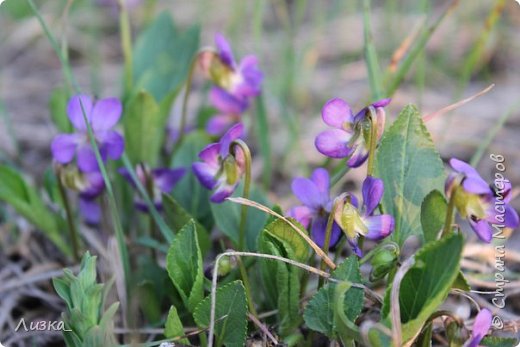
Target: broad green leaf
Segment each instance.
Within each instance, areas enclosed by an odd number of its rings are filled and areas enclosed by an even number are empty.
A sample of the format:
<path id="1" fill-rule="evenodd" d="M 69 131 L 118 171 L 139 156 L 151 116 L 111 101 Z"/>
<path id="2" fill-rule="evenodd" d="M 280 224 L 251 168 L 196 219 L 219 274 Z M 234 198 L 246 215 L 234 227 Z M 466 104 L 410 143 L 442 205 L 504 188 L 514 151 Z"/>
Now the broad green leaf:
<path id="1" fill-rule="evenodd" d="M 347 315 L 345 299 L 353 284 L 345 280 L 345 282 L 341 282 L 335 285 L 334 300 L 334 306 L 333 304 L 335 330 L 344 346 L 354 346 L 354 339 L 359 340 L 360 338 L 360 333 L 359 329 Z"/>
<path id="2" fill-rule="evenodd" d="M 185 335 L 182 323 L 178 315 L 177 310 L 175 306 L 171 306 L 166 321 L 164 334 L 166 338 L 171 339 L 180 337 Z M 189 341 L 185 338 L 177 340 L 180 344 L 189 344 Z"/>
<path id="3" fill-rule="evenodd" d="M 453 234 L 440 240 L 428 243 L 416 253 L 414 264 L 402 279 L 399 294 L 403 342 L 407 342 L 419 332 L 425 322 L 438 308 L 444 301 L 459 273 L 460 261 L 463 245 L 463 237 L 459 234 Z M 383 317 L 388 317 L 390 309 L 390 286 L 386 294 L 383 309 Z"/>
<path id="4" fill-rule="evenodd" d="M 187 212 L 198 220 L 210 230 L 212 223 L 212 219 L 209 201 L 210 191 L 203 187 L 192 172 L 192 170 L 188 170 L 184 177 L 178 183 L 175 187 L 172 193 L 176 200 Z M 185 167 L 190 169 L 193 162 L 200 160 L 198 154 L 206 145 L 210 143 L 211 139 L 204 131 L 195 131 L 185 136 L 182 143 L 176 152 L 171 165 L 173 167 Z M 208 223 L 203 221 L 209 221 Z"/>
<path id="5" fill-rule="evenodd" d="M 198 243 L 195 222 L 191 219 L 177 235 L 171 245 L 167 255 L 166 266 L 169 275 L 173 283 L 187 308 L 193 313 L 196 306 L 203 298 L 203 281 L 204 279 L 202 257 Z"/>
<path id="6" fill-rule="evenodd" d="M 244 288 L 241 281 L 234 281 L 217 289 L 216 295 L 215 324 L 215 333 L 217 337 L 217 341 L 216 345 L 224 345 L 230 347 L 241 347 L 245 345 L 247 330 L 247 301 Z M 208 328 L 210 320 L 211 296 L 207 296 L 197 307 L 194 314 L 195 321 L 200 328 Z"/>
<path id="7" fill-rule="evenodd" d="M 199 28 L 195 26 L 183 32 L 179 31 L 176 27 L 171 16 L 168 12 L 163 12 L 157 17 L 153 23 L 141 33 L 136 42 L 133 53 L 133 74 L 136 84 L 136 90 L 144 89 L 148 91 L 154 96 L 156 100 L 161 101 L 171 92 L 178 89 L 186 79 L 193 59 L 199 46 L 199 36 L 200 32 Z"/>
<path id="8" fill-rule="evenodd" d="M 488 336 L 483 339 L 480 344 L 481 346 L 490 347 L 514 347 L 518 346 L 519 342 L 519 340 L 514 338 L 508 338 L 500 337 Z"/>
<path id="9" fill-rule="evenodd" d="M 444 225 L 445 219 L 446 219 L 447 203 L 442 193 L 437 190 L 432 190 L 424 199 L 421 205 L 421 224 L 424 238 L 424 242 L 428 242 L 436 240 L 439 233 Z"/>
<path id="10" fill-rule="evenodd" d="M 186 223 L 193 219 L 195 221 L 198 240 L 199 244 L 202 254 L 209 250 L 211 243 L 208 232 L 205 227 L 201 224 L 184 209 L 171 195 L 163 194 L 162 198 L 164 208 L 165 216 L 165 220 L 167 224 L 172 230 L 175 233 L 179 232 Z"/>
<path id="11" fill-rule="evenodd" d="M 334 327 L 334 289 L 331 284 L 327 284 L 318 291 L 310 300 L 305 308 L 303 317 L 306 324 L 309 328 L 325 335 L 332 339 L 336 339 L 336 335 Z"/>
<path id="12" fill-rule="evenodd" d="M 238 244 L 242 205 L 227 201 L 218 204 L 211 203 L 211 210 L 217 227 L 232 240 Z M 266 213 L 255 208 L 247 207 L 246 244 L 249 250 L 257 250 L 257 240 L 260 233 L 264 228 L 267 218 Z M 266 197 L 253 185 L 249 199 L 264 205 L 268 205 Z M 242 196 L 242 184 L 240 184 L 235 191 L 233 197 Z"/>
<path id="13" fill-rule="evenodd" d="M 279 323 L 279 327 L 278 331 L 281 336 L 287 336 L 294 332 L 294 330 L 301 322 L 300 306 L 301 276 L 301 270 L 283 262 L 271 260 L 263 260 L 260 262 L 262 278 L 265 288 L 266 295 L 270 301 L 278 311 Z M 261 253 L 270 254 L 296 260 L 296 256 L 290 244 L 277 239 L 269 234 L 267 230 L 268 226 L 262 235 L 259 240 L 259 248 Z"/>
<path id="14" fill-rule="evenodd" d="M 319 290 L 311 299 L 305 309 L 304 314 L 304 318 L 305 322 L 310 329 L 320 332 L 331 338 L 338 338 L 338 333 L 335 319 L 339 317 L 335 307 L 336 283 L 328 283 Z M 346 324 L 345 318 L 353 323 L 360 313 L 363 306 L 363 300 L 364 296 L 363 289 L 359 288 L 350 288 L 342 294 L 344 297 L 344 320 L 342 324 Z M 347 281 L 351 283 L 361 283 L 361 276 L 359 270 L 359 263 L 356 256 L 351 256 L 338 266 L 332 274 L 333 278 Z"/>
<path id="15" fill-rule="evenodd" d="M 53 90 L 50 97 L 49 102 L 50 115 L 54 123 L 59 131 L 67 133 L 71 132 L 73 128 L 66 111 L 68 101 L 70 96 L 70 92 L 64 87 L 60 87 Z"/>
<path id="16" fill-rule="evenodd" d="M 152 95 L 143 90 L 132 96 L 127 105 L 123 119 L 125 138 L 125 146 L 130 159 L 134 165 L 141 162 L 147 163 L 154 168 L 156 165 L 165 134 L 165 124 L 167 119 L 162 112 L 158 104 Z"/>
<path id="17" fill-rule="evenodd" d="M 136 273 L 133 277 L 135 282 L 133 285 L 137 290 L 140 298 L 139 305 L 146 317 L 147 321 L 153 324 L 159 323 L 162 315 L 162 305 L 166 300 L 167 295 L 171 292 L 176 292 L 166 271 L 158 265 L 154 258 L 147 254 L 143 254 L 138 257 Z"/>
<path id="18" fill-rule="evenodd" d="M 38 191 L 29 185 L 17 171 L 5 165 L 0 165 L 0 200 L 4 201 L 10 205 L 21 215 L 43 232 L 66 256 L 72 256 L 70 245 L 65 235 L 64 220 L 50 211 L 40 197 Z"/>
<path id="19" fill-rule="evenodd" d="M 384 211 L 394 216 L 395 220 L 395 230 L 391 237 L 401 246 L 410 235 L 421 235 L 421 223 L 420 218 L 421 204 L 428 193 L 435 189 L 442 190 L 444 182 L 444 168 L 440 157 L 435 148 L 430 135 L 425 126 L 417 109 L 413 106 L 409 105 L 402 110 L 398 118 L 384 134 L 376 155 L 375 176 L 383 178 L 385 189 L 382 204 Z"/>
<path id="20" fill-rule="evenodd" d="M 265 228 L 265 232 L 276 239 L 284 245 L 284 247 L 291 249 L 294 255 L 294 260 L 301 262 L 307 262 L 309 255 L 309 246 L 303 238 L 290 226 L 284 221 L 280 219 L 276 219 L 276 220 L 268 224 Z M 295 225 L 299 227 L 302 231 L 306 233 L 305 228 L 299 224 L 296 220 L 291 219 L 291 222 Z"/>

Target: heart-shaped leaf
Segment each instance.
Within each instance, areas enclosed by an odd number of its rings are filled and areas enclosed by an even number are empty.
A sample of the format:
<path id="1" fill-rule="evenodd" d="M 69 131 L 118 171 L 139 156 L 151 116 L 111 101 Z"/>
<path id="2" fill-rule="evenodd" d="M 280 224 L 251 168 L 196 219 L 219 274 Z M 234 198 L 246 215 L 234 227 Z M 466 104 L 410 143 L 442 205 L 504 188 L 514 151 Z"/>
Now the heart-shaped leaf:
<path id="1" fill-rule="evenodd" d="M 428 193 L 435 189 L 439 190 L 443 188 L 445 175 L 442 161 L 425 126 L 418 110 L 413 106 L 409 105 L 402 110 L 398 118 L 385 133 L 377 152 L 375 169 L 376 176 L 383 179 L 385 188 L 382 204 L 385 212 L 394 216 L 395 220 L 395 230 L 391 236 L 401 246 L 410 235 L 421 235 L 421 204 Z"/>

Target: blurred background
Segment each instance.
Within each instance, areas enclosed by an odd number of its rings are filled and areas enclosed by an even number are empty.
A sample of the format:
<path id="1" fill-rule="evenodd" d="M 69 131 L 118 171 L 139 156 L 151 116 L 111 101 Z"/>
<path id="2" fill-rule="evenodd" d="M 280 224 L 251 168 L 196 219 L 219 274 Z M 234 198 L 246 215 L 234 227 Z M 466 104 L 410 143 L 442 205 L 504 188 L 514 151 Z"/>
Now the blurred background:
<path id="1" fill-rule="evenodd" d="M 200 24 L 202 46 L 213 45 L 214 32 L 223 32 L 231 41 L 236 55 L 256 54 L 265 73 L 264 97 L 267 107 L 276 175 L 280 176 L 275 191 L 287 194 L 286 180 L 297 174 L 308 174 L 309 165 L 320 165 L 324 159 L 314 148 L 313 137 L 326 127 L 320 119 L 320 107 L 331 97 L 342 97 L 358 110 L 371 99 L 363 48 L 363 21 L 361 1 L 321 0 L 217 0 L 169 1 L 131 0 L 129 4 L 134 34 L 148 24 L 156 12 L 169 11 L 181 29 Z M 442 20 L 394 96 L 388 112 L 388 125 L 406 103 L 414 103 L 426 115 L 495 84 L 494 89 L 464 106 L 431 121 L 427 125 L 444 159 L 453 156 L 468 160 L 504 114 L 508 112 L 507 119 L 487 151 L 506 156 L 509 179 L 520 184 L 519 90 L 520 80 L 520 5 L 513 0 L 477 2 L 462 0 Z M 1 160 L 14 161 L 36 177 L 49 165 L 49 142 L 56 132 L 49 116 L 48 104 L 53 89 L 62 84 L 62 70 L 37 21 L 24 1 L 8 1 L 0 12 L 0 136 Z M 36 1 L 59 39 L 68 41 L 70 61 L 83 89 L 103 97 L 120 95 L 122 83 L 122 56 L 119 42 L 117 10 L 109 0 L 77 0 L 71 1 Z M 382 73 L 391 69 L 392 57 L 398 48 L 415 37 L 424 24 L 434 22 L 443 12 L 450 1 L 404 0 L 373 1 L 371 11 L 373 36 Z M 492 176 L 492 162 L 485 155 L 479 165 L 485 178 Z M 178 108 L 174 109 L 171 122 L 178 121 Z M 192 92 L 201 92 L 197 83 Z"/>
<path id="2" fill-rule="evenodd" d="M 132 29 L 135 36 L 152 21 L 156 14 L 168 10 L 181 31 L 198 24 L 201 29 L 201 46 L 213 45 L 214 34 L 219 31 L 228 37 L 237 56 L 256 54 L 266 77 L 263 92 L 269 124 L 273 175 L 270 198 L 286 208 L 296 201 L 290 191 L 291 178 L 308 174 L 312 168 L 324 164 L 324 157 L 314 148 L 314 137 L 325 128 L 320 116 L 320 108 L 331 97 L 342 97 L 358 110 L 371 101 L 370 85 L 365 62 L 362 1 L 330 0 L 128 0 Z M 443 158 L 455 157 L 469 161 L 476 151 L 483 151 L 478 167 L 485 180 L 495 176 L 494 162 L 489 159 L 488 153 L 502 154 L 506 159 L 506 175 L 516 187 L 520 185 L 520 6 L 515 0 L 473 1 L 386 0 L 371 2 L 372 33 L 382 74 L 392 71 L 395 57 L 400 63 L 399 48 L 406 48 L 424 26 L 434 25 L 451 3 L 453 8 L 442 19 L 397 90 L 387 111 L 387 124 L 391 124 L 405 104 L 416 104 L 424 116 L 495 85 L 492 90 L 461 107 L 433 119 L 426 124 Z M 62 68 L 40 26 L 24 0 L 7 0 L 0 8 L 0 161 L 20 168 L 36 183 L 42 184 L 43 173 L 51 164 L 50 141 L 57 132 L 50 118 L 49 103 L 53 90 L 63 84 Z M 123 58 L 121 50 L 116 6 L 110 0 L 35 1 L 56 36 L 67 43 L 70 62 L 82 89 L 100 97 L 121 96 Z M 193 112 L 204 99 L 202 77 L 195 79 L 190 107 Z M 350 172 L 344 186 L 357 189 L 366 171 L 362 169 Z M 0 204 L 0 235 L 9 228 L 4 206 Z M 175 128 L 180 116 L 180 104 L 172 109 L 171 125 Z M 265 163 L 256 159 L 252 170 L 259 177 Z M 512 246 L 518 246 L 519 237 L 512 237 Z M 512 203 L 520 210 L 520 198 Z M 0 324 L 4 318 L 0 306 Z M 469 249 L 475 254 L 482 249 Z"/>

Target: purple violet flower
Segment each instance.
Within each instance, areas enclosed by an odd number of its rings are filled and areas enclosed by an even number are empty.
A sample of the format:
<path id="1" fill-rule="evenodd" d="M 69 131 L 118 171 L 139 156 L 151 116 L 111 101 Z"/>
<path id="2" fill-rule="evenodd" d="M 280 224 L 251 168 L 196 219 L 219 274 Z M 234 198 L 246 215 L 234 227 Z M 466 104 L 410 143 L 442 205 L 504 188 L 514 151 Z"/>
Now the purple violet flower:
<path id="1" fill-rule="evenodd" d="M 97 172 L 92 172 L 84 173 L 80 172 L 76 166 L 70 165 L 61 166 L 58 166 L 59 178 L 64 187 L 79 193 L 79 210 L 82 217 L 88 224 L 95 224 L 99 223 L 101 216 L 101 210 L 96 200 L 103 193 L 105 186 L 104 181 L 101 173 Z"/>
<path id="2" fill-rule="evenodd" d="M 315 146 L 320 153 L 332 158 L 348 158 L 347 165 L 354 168 L 358 167 L 364 163 L 368 156 L 369 131 L 370 127 L 367 121 L 368 106 L 364 108 L 354 116 L 351 108 L 347 102 L 340 98 L 335 98 L 328 101 L 322 108 L 322 118 L 324 122 L 332 128 L 322 132 L 315 138 Z M 385 114 L 384 107 L 390 103 L 391 99 L 382 99 L 370 105 L 374 107 L 376 111 L 377 137 L 379 140 L 382 135 L 384 129 L 385 119 Z"/>
<path id="3" fill-rule="evenodd" d="M 217 109 L 218 114 L 210 118 L 206 126 L 206 131 L 211 135 L 220 136 L 226 132 L 230 127 L 241 120 L 241 116 L 249 106 L 248 100 L 243 98 L 238 98 L 227 92 L 223 89 L 218 87 L 213 87 L 210 91 L 209 95 L 210 103 Z"/>
<path id="4" fill-rule="evenodd" d="M 381 201 L 384 191 L 384 185 L 382 180 L 367 175 L 362 187 L 363 205 L 358 207 L 357 199 L 352 195 L 348 194 L 343 198 L 337 206 L 334 217 L 336 222 L 346 235 L 347 239 L 353 250 L 358 256 L 362 256 L 362 251 L 357 244 L 357 240 L 359 236 L 363 236 L 368 239 L 373 240 L 380 240 L 391 234 L 394 229 L 394 218 L 390 215 L 373 215 L 374 211 Z"/>
<path id="5" fill-rule="evenodd" d="M 52 140 L 51 149 L 53 157 L 58 163 L 65 164 L 71 163 L 76 156 L 77 160 L 77 165 L 81 172 L 90 172 L 99 171 L 98 165 L 93 148 L 91 146 L 87 131 L 87 126 L 84 119 L 83 110 L 90 124 L 100 150 L 101 156 L 104 162 L 109 158 L 115 160 L 120 158 L 124 150 L 124 141 L 122 136 L 117 132 L 112 129 L 116 124 L 121 116 L 122 110 L 122 105 L 119 99 L 115 98 L 102 99 L 95 102 L 90 96 L 84 95 L 76 95 L 70 99 L 67 108 L 67 113 L 70 120 L 77 132 L 73 134 L 59 134 Z"/>
<path id="6" fill-rule="evenodd" d="M 310 178 L 299 177 L 294 179 L 291 186 L 293 193 L 300 201 L 303 205 L 294 207 L 289 211 L 288 216 L 295 219 L 306 228 L 310 227 L 311 237 L 319 247 L 323 247 L 325 240 L 327 223 L 333 205 L 333 201 L 330 196 L 330 179 L 327 170 L 320 168 L 315 169 Z M 341 236 L 341 230 L 335 221 L 332 227 L 330 241 L 330 248 L 334 248 Z"/>
<path id="7" fill-rule="evenodd" d="M 473 326 L 471 337 L 465 347 L 478 347 L 479 344 L 488 332 L 492 324 L 492 319 L 493 317 L 491 312 L 487 308 L 482 308 L 476 317 Z"/>
<path id="8" fill-rule="evenodd" d="M 157 210 L 162 210 L 162 193 L 170 193 L 174 187 L 183 177 L 186 172 L 186 168 L 178 168 L 174 169 L 166 168 L 157 168 L 151 169 L 142 164 L 136 167 L 136 175 L 140 182 L 147 190 Z M 136 189 L 136 185 L 127 169 L 125 168 L 121 168 L 117 171 Z M 149 212 L 148 206 L 146 204 L 141 198 L 135 200 L 135 205 L 141 212 Z"/>
<path id="9" fill-rule="evenodd" d="M 203 161 L 193 163 L 192 168 L 194 173 L 202 185 L 208 189 L 215 191 L 210 199 L 212 202 L 219 203 L 223 201 L 228 197 L 232 195 L 238 184 L 245 170 L 245 159 L 243 151 L 238 146 L 233 154 L 230 148 L 233 141 L 242 137 L 244 133 L 244 127 L 242 123 L 238 123 L 229 129 L 222 137 L 218 143 L 214 143 L 207 146 L 199 153 L 199 158 Z"/>
<path id="10" fill-rule="evenodd" d="M 84 177 L 85 185 L 79 195 L 79 206 L 80 214 L 87 224 L 98 224 L 101 219 L 101 209 L 96 200 L 103 192 L 105 187 L 104 180 L 101 173 L 97 172 L 83 173 L 82 176 Z"/>
<path id="11" fill-rule="evenodd" d="M 502 182 L 502 190 L 496 190 L 492 189 L 473 167 L 466 163 L 453 157 L 450 161 L 450 165 L 455 172 L 451 173 L 448 177 L 445 186 L 446 194 L 450 199 L 455 193 L 454 200 L 455 206 L 462 218 L 466 218 L 474 231 L 481 240 L 490 244 L 493 234 L 493 227 L 491 224 L 499 225 L 510 228 L 515 228 L 519 226 L 520 222 L 518 214 L 510 204 L 512 188 L 510 182 L 506 180 Z"/>
<path id="12" fill-rule="evenodd" d="M 219 86 L 237 98 L 251 97 L 259 95 L 261 91 L 261 85 L 263 78 L 263 74 L 259 68 L 256 56 L 252 55 L 246 56 L 237 64 L 233 55 L 230 44 L 222 34 L 218 33 L 215 36 L 215 44 L 217 49 L 218 63 L 210 65 L 209 74 L 212 80 Z"/>

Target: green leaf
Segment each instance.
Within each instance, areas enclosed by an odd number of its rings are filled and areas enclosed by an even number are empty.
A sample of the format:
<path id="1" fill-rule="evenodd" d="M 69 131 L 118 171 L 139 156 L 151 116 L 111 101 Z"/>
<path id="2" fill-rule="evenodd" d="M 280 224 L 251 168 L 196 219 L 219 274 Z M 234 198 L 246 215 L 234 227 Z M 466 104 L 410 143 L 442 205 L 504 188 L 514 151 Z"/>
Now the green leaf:
<path id="1" fill-rule="evenodd" d="M 310 329 L 320 332 L 326 335 L 330 338 L 336 338 L 338 335 L 336 320 L 339 316 L 335 305 L 336 287 L 336 283 L 328 283 L 317 292 L 311 299 L 305 309 L 304 314 L 304 318 L 305 322 Z M 339 326 L 343 329 L 347 319 L 353 323 L 362 310 L 364 294 L 362 288 L 350 288 L 341 295 L 344 297 L 343 305 L 342 322 Z M 359 271 L 359 263 L 356 256 L 351 256 L 338 266 L 332 274 L 333 278 L 350 282 L 351 283 L 361 283 L 361 275 Z"/>
<path id="2" fill-rule="evenodd" d="M 447 203 L 442 193 L 437 190 L 432 190 L 424 199 L 421 205 L 421 224 L 423 232 L 424 241 L 428 242 L 436 240 L 445 223 L 447 207 Z"/>
<path id="3" fill-rule="evenodd" d="M 309 246 L 305 240 L 290 226 L 284 221 L 280 219 L 278 219 L 268 224 L 265 228 L 265 232 L 283 244 L 285 248 L 290 248 L 294 256 L 293 260 L 300 262 L 307 262 L 309 255 Z M 295 220 L 291 218 L 289 218 L 293 224 L 300 228 L 305 234 L 306 232 L 304 227 Z"/>
<path id="4" fill-rule="evenodd" d="M 301 324 L 300 304 L 301 284 L 301 270 L 284 262 L 269 260 L 263 260 L 260 262 L 262 279 L 265 287 L 265 291 L 268 298 L 278 311 L 279 333 L 283 337 L 288 336 L 293 333 L 295 328 Z M 291 259 L 296 259 L 296 255 L 292 247 L 288 242 L 280 240 L 270 235 L 268 231 L 269 225 L 259 239 L 259 248 L 262 253 L 274 255 Z"/>
<path id="5" fill-rule="evenodd" d="M 130 159 L 134 165 L 141 162 L 146 163 L 155 168 L 158 158 L 165 133 L 164 129 L 167 120 L 153 96 L 145 91 L 141 91 L 131 97 L 128 102 L 123 120 L 124 125 L 125 141 L 126 150 Z"/>
<path id="6" fill-rule="evenodd" d="M 488 336 L 483 339 L 480 343 L 480 345 L 488 347 L 514 347 L 518 346 L 519 340 L 514 338 L 508 338 L 500 337 Z"/>
<path id="7" fill-rule="evenodd" d="M 209 220 L 209 223 L 202 223 L 209 229 L 212 219 L 209 201 L 210 191 L 203 187 L 190 169 L 188 171 L 175 187 L 172 193 L 176 200 L 188 213 L 200 221 Z M 175 155 L 171 164 L 172 167 L 186 167 L 191 168 L 192 163 L 199 160 L 198 154 L 206 145 L 210 143 L 211 139 L 204 131 L 194 131 L 185 136 Z"/>
<path id="8" fill-rule="evenodd" d="M 334 300 L 334 327 L 335 331 L 343 343 L 344 346 L 355 346 L 352 341 L 355 339 L 360 340 L 360 334 L 359 329 L 347 315 L 348 305 L 346 308 L 345 298 L 352 286 L 352 283 L 345 281 L 335 285 Z"/>
<path id="9" fill-rule="evenodd" d="M 178 315 L 177 310 L 175 306 L 171 306 L 166 321 L 164 334 L 166 338 L 170 339 L 175 338 L 181 337 L 185 335 L 182 323 Z M 177 340 L 180 344 L 189 344 L 189 341 L 185 338 Z"/>
<path id="10" fill-rule="evenodd" d="M 385 133 L 376 155 L 376 176 L 383 179 L 385 188 L 382 204 L 384 211 L 394 216 L 395 220 L 395 230 L 391 237 L 401 246 L 410 235 L 421 235 L 421 225 L 420 218 L 421 204 L 428 193 L 435 189 L 439 190 L 443 188 L 445 174 L 443 164 L 417 109 L 410 105 L 404 108 L 397 119 Z"/>
<path id="11" fill-rule="evenodd" d="M 69 90 L 63 87 L 59 87 L 54 89 L 51 94 L 49 101 L 49 106 L 51 117 L 58 130 L 62 132 L 68 133 L 72 131 L 72 125 L 68 117 L 66 109 L 70 94 Z"/>
<path id="12" fill-rule="evenodd" d="M 306 324 L 309 328 L 325 335 L 332 339 L 336 339 L 336 335 L 334 327 L 334 290 L 331 284 L 327 284 L 318 291 L 310 300 L 305 308 L 303 317 Z"/>
<path id="13" fill-rule="evenodd" d="M 216 295 L 215 324 L 215 333 L 217 337 L 217 345 L 223 344 L 229 347 L 241 347 L 245 345 L 247 329 L 247 301 L 244 288 L 241 281 L 235 281 L 217 289 Z M 200 328 L 208 328 L 210 320 L 211 297 L 207 296 L 197 307 L 194 314 L 195 321 Z"/>
<path id="14" fill-rule="evenodd" d="M 195 221 L 198 241 L 202 254 L 209 250 L 211 243 L 208 232 L 205 227 L 201 224 L 184 209 L 171 195 L 164 194 L 162 196 L 165 215 L 165 220 L 168 226 L 176 233 L 191 220 Z"/>
<path id="15" fill-rule="evenodd" d="M 232 240 L 236 243 L 238 243 L 241 214 L 242 205 L 227 201 L 218 204 L 212 203 L 211 208 L 215 222 L 218 228 Z M 246 230 L 246 245 L 249 250 L 257 250 L 257 240 L 260 233 L 264 228 L 267 218 L 266 213 L 254 208 L 248 207 Z M 253 185 L 249 199 L 264 205 L 268 204 L 266 197 Z M 240 184 L 233 195 L 235 197 L 242 195 L 242 184 Z"/>
<path id="16" fill-rule="evenodd" d="M 148 28 L 141 33 L 136 42 L 133 53 L 133 73 L 136 83 L 136 90 L 144 89 L 148 91 L 154 96 L 156 100 L 161 101 L 172 91 L 179 89 L 186 79 L 192 61 L 199 46 L 199 37 L 200 31 L 198 27 L 194 26 L 184 32 L 180 32 L 175 26 L 171 15 L 167 12 L 162 12 Z"/>
<path id="17" fill-rule="evenodd" d="M 35 188 L 30 186 L 16 170 L 4 165 L 0 165 L 0 200 L 4 201 L 10 205 L 21 215 L 43 232 L 66 256 L 72 256 L 70 245 L 66 238 L 63 234 L 65 231 L 63 227 L 66 222 L 60 217 L 51 212 L 40 197 L 38 192 Z"/>
<path id="18" fill-rule="evenodd" d="M 453 284 L 452 288 L 454 288 L 462 290 L 468 292 L 472 289 L 471 288 L 466 279 L 462 271 L 459 271 L 459 272 Z"/>
<path id="19" fill-rule="evenodd" d="M 196 306 L 203 298 L 203 281 L 204 279 L 202 257 L 197 238 L 195 221 L 191 220 L 178 234 L 171 245 L 167 255 L 166 266 L 169 275 L 173 283 L 187 308 L 193 313 Z"/>
<path id="20" fill-rule="evenodd" d="M 453 234 L 440 240 L 428 243 L 416 253 L 414 264 L 402 279 L 399 294 L 403 342 L 407 342 L 419 332 L 426 321 L 438 308 L 444 301 L 459 273 L 460 261 L 463 245 L 463 237 L 459 234 Z M 390 286 L 386 294 L 383 309 L 383 317 L 388 317 L 390 309 Z"/>

